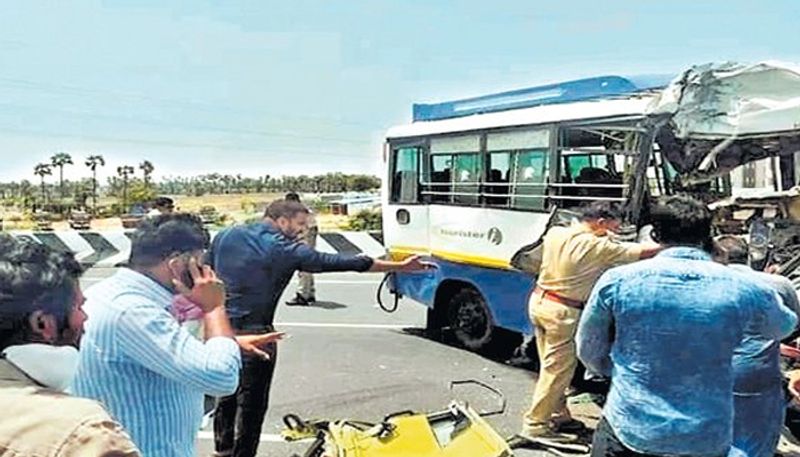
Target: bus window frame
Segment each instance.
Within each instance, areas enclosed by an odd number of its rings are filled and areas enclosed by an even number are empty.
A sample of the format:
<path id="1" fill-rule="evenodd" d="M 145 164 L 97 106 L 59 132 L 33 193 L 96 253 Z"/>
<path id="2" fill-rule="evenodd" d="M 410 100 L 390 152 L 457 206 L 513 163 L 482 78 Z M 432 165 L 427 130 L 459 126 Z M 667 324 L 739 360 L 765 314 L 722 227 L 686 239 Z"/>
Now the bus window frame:
<path id="1" fill-rule="evenodd" d="M 389 151 L 389 155 L 387 167 L 388 174 L 387 178 L 387 200 L 390 205 L 405 206 L 426 205 L 422 197 L 424 170 L 424 158 L 426 157 L 429 144 L 426 138 L 415 138 L 413 139 L 404 139 L 392 141 L 388 141 Z M 397 149 L 418 148 L 417 169 L 417 195 L 416 202 L 402 202 L 393 200 L 394 192 L 394 177 L 396 172 L 397 160 Z"/>
<path id="2" fill-rule="evenodd" d="M 622 171 L 623 184 L 600 184 L 596 186 L 610 189 L 622 187 L 622 197 L 593 197 L 564 195 L 564 189 L 574 186 L 574 183 L 567 183 L 562 180 L 562 174 L 565 164 L 565 156 L 574 155 L 607 155 L 632 156 L 631 170 L 636 169 L 636 164 L 641 158 L 641 151 L 621 151 L 605 149 L 595 151 L 577 146 L 570 145 L 564 136 L 571 130 L 582 130 L 588 133 L 602 133 L 608 130 L 630 131 L 640 135 L 647 135 L 648 131 L 644 121 L 648 118 L 642 116 L 625 116 L 621 117 L 586 120 L 575 122 L 564 122 L 556 124 L 558 132 L 555 136 L 556 143 L 553 147 L 555 158 L 555 165 L 552 169 L 551 197 L 553 204 L 560 208 L 570 208 L 595 201 L 611 201 L 628 205 L 632 198 L 634 179 L 625 179 L 634 176 Z M 654 140 L 650 145 L 647 157 L 652 157 Z M 575 151 L 575 154 L 562 154 L 566 151 Z M 577 205 L 571 205 L 567 202 L 578 202 Z M 582 184 L 583 187 L 594 186 L 590 184 Z M 644 189 L 645 194 L 649 193 L 649 189 Z"/>
<path id="3" fill-rule="evenodd" d="M 564 208 L 563 202 L 568 199 L 561 195 L 561 187 L 560 173 L 562 169 L 562 155 L 560 149 L 560 136 L 563 130 L 574 128 L 590 128 L 602 130 L 618 129 L 628 131 L 634 131 L 645 135 L 649 134 L 646 116 L 621 116 L 539 124 L 458 131 L 429 135 L 388 140 L 392 158 L 394 160 L 394 150 L 403 147 L 421 147 L 422 157 L 420 161 L 419 201 L 414 205 L 439 205 L 493 209 L 531 213 L 548 213 L 555 207 Z M 488 151 L 486 138 L 489 133 L 495 134 L 531 129 L 549 129 L 549 175 L 545 190 L 546 203 L 543 210 L 528 208 L 515 208 L 511 206 L 510 197 L 508 205 L 502 206 L 487 203 L 487 197 L 497 197 L 484 191 L 489 171 L 485 168 L 491 153 L 505 151 Z M 427 179 L 430 175 L 430 140 L 434 138 L 469 135 L 479 135 L 480 141 L 481 178 L 478 195 L 480 200 L 475 204 L 468 204 L 452 202 L 434 202 L 426 201 L 425 193 L 431 184 Z M 608 201 L 619 201 L 626 204 L 631 201 L 632 196 L 623 188 L 623 198 L 617 200 L 606 198 L 581 198 L 571 199 L 586 202 L 599 200 Z M 650 145 L 648 158 L 654 154 L 654 140 Z M 640 151 L 632 156 L 638 161 Z M 614 150 L 611 154 L 624 155 Z M 644 189 L 644 193 L 649 193 L 649 189 Z M 442 153 L 451 156 L 455 153 Z M 511 188 L 514 183 L 508 182 Z M 390 204 L 399 204 L 391 201 Z"/>

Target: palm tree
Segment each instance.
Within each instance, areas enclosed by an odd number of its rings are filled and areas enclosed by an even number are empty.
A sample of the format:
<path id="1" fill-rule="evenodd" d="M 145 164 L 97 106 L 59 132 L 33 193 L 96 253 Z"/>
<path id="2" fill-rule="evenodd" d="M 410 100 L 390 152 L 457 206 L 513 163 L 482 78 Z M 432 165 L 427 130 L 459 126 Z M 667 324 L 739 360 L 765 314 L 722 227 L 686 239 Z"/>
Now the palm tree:
<path id="1" fill-rule="evenodd" d="M 22 200 L 23 209 L 29 208 L 30 204 L 34 199 L 34 194 L 35 188 L 30 182 L 26 180 L 22 180 L 19 185 L 19 195 Z"/>
<path id="2" fill-rule="evenodd" d="M 97 173 L 96 171 L 98 166 L 105 166 L 105 161 L 102 155 L 92 155 L 86 158 L 85 165 L 91 169 L 92 173 L 92 187 L 93 209 L 93 213 L 96 217 L 97 211 Z"/>
<path id="3" fill-rule="evenodd" d="M 123 182 L 123 211 L 127 212 L 128 196 L 128 189 L 129 177 L 133 175 L 135 171 L 134 167 L 126 165 L 124 166 L 118 166 L 117 171 L 118 175 L 122 178 Z"/>
<path id="4" fill-rule="evenodd" d="M 150 186 L 150 178 L 154 170 L 154 166 L 149 160 L 145 160 L 138 166 L 143 172 L 144 178 L 144 182 L 145 186 Z"/>
<path id="5" fill-rule="evenodd" d="M 63 170 L 65 165 L 73 165 L 72 157 L 66 153 L 61 152 L 56 154 L 51 157 L 51 163 L 53 167 L 58 167 L 60 172 L 59 185 L 60 191 L 60 195 L 63 200 L 64 196 L 64 187 Z"/>
<path id="6" fill-rule="evenodd" d="M 47 202 L 45 186 L 45 176 L 52 175 L 52 170 L 50 164 L 40 163 L 35 166 L 34 170 L 34 174 L 40 177 L 41 181 L 41 188 L 43 204 Z"/>

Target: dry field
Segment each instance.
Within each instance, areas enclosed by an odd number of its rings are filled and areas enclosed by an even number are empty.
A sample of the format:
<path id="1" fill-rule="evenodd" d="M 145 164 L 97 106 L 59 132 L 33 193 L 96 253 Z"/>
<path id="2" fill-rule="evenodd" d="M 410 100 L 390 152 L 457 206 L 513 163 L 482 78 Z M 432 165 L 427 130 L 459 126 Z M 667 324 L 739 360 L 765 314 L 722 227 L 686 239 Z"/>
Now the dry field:
<path id="1" fill-rule="evenodd" d="M 283 193 L 259 193 L 257 194 L 237 194 L 207 195 L 198 197 L 172 196 L 179 211 L 192 212 L 197 212 L 204 206 L 214 206 L 219 213 L 226 216 L 226 225 L 243 222 L 247 220 L 260 217 L 264 209 L 270 202 L 282 197 Z M 317 215 L 318 224 L 322 230 L 333 230 L 345 228 L 349 219 L 345 216 L 336 216 L 322 213 Z M 121 229 L 122 225 L 119 218 L 106 218 L 92 220 L 92 230 L 104 230 Z M 10 212 L 5 214 L 0 213 L 6 220 L 4 225 L 7 230 L 19 229 L 26 230 L 32 229 L 35 225 L 30 221 L 11 222 L 7 219 L 15 213 Z M 110 205 L 117 202 L 116 198 L 102 198 L 98 200 L 98 205 Z M 53 228 L 57 230 L 69 228 L 67 221 L 53 222 Z"/>

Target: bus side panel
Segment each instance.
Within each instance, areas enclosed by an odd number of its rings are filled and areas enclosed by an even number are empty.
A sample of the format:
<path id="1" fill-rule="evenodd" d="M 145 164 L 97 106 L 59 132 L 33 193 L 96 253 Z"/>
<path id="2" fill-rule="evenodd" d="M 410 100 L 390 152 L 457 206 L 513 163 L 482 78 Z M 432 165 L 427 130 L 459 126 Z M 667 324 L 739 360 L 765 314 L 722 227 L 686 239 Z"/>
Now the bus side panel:
<path id="1" fill-rule="evenodd" d="M 448 280 L 460 281 L 470 284 L 480 292 L 488 306 L 495 323 L 499 327 L 527 334 L 532 334 L 532 328 L 528 314 L 528 298 L 534 284 L 533 277 L 518 271 L 468 265 L 435 258 L 432 260 L 440 267 L 432 272 L 418 273 L 398 273 L 394 275 L 394 286 L 396 291 L 431 308 L 434 306 L 437 291 L 441 283 Z"/>

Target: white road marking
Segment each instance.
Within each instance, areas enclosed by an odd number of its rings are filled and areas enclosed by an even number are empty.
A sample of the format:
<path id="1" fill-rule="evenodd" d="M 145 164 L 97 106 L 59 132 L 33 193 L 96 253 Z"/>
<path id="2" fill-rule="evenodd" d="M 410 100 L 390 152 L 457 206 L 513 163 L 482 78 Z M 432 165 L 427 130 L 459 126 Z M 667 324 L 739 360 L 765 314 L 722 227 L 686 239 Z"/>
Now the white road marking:
<path id="1" fill-rule="evenodd" d="M 277 322 L 273 325 L 277 327 L 298 327 L 321 328 L 339 328 L 362 329 L 402 329 L 419 326 L 417 324 L 363 324 L 341 323 L 324 323 L 302 322 Z"/>

